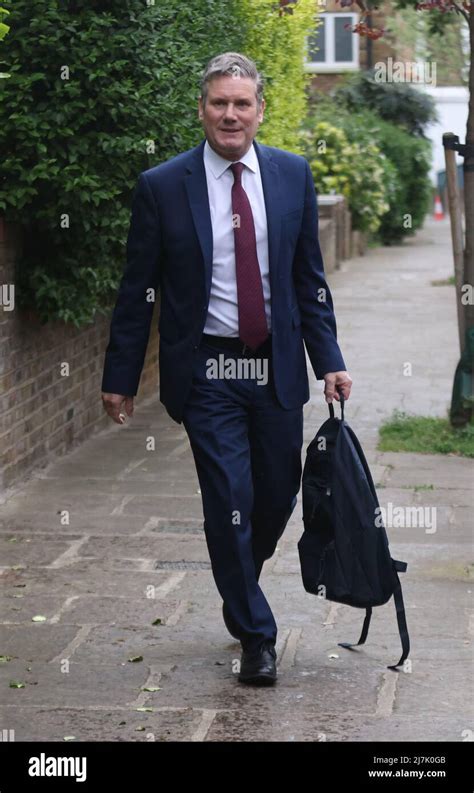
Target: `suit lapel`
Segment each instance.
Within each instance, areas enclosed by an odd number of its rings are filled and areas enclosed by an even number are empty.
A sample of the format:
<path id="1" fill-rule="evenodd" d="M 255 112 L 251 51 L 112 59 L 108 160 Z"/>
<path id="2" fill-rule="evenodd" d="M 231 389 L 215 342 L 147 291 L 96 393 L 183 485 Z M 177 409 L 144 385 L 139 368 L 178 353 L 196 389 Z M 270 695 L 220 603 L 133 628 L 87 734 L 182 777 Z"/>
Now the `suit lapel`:
<path id="1" fill-rule="evenodd" d="M 191 152 L 191 159 L 188 165 L 185 183 L 190 207 L 203 256 L 205 271 L 205 284 L 207 300 L 209 300 L 212 276 L 213 242 L 211 220 L 206 176 L 203 157 L 205 139 Z M 269 149 L 254 141 L 259 164 L 267 218 L 269 266 L 271 291 L 273 295 L 277 287 L 278 276 L 277 272 L 279 247 L 281 230 L 281 216 L 282 200 L 279 169 L 277 164 L 273 160 Z"/>
<path id="2" fill-rule="evenodd" d="M 254 144 L 259 162 L 267 219 L 269 269 L 271 296 L 276 294 L 278 279 L 278 270 L 281 228 L 282 204 L 282 197 L 279 168 L 272 158 L 270 150 L 254 141 Z"/>
<path id="3" fill-rule="evenodd" d="M 191 152 L 191 161 L 187 167 L 188 172 L 185 179 L 185 184 L 191 211 L 202 251 L 205 269 L 205 283 L 207 302 L 209 299 L 212 276 L 213 243 L 211 218 L 203 153 L 205 139 Z"/>

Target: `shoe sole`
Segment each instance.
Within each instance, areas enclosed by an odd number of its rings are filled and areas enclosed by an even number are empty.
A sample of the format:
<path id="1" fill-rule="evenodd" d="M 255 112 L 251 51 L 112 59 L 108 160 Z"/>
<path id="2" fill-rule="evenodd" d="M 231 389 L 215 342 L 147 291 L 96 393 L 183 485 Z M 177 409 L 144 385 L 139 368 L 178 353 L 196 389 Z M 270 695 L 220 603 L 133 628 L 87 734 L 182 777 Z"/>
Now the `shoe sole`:
<path id="1" fill-rule="evenodd" d="M 243 677 L 239 675 L 239 682 L 256 685 L 267 686 L 273 685 L 276 681 L 276 676 L 263 674 L 258 674 Z"/>

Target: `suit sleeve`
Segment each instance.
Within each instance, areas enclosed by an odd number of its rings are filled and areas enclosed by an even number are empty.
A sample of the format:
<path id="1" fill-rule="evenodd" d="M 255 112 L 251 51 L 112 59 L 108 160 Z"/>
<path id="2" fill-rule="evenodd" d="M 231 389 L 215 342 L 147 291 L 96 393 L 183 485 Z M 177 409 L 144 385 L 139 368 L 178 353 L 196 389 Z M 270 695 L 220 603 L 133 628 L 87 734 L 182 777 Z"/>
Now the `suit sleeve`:
<path id="1" fill-rule="evenodd" d="M 154 306 L 158 295 L 161 236 L 158 212 L 146 175 L 142 173 L 139 177 L 133 196 L 131 218 L 126 247 L 126 261 L 110 326 L 110 335 L 105 357 L 102 384 L 102 391 L 133 397 L 137 392 L 148 343 Z"/>
<path id="2" fill-rule="evenodd" d="M 305 160 L 306 172 L 305 203 L 302 225 L 296 248 L 293 266 L 293 275 L 297 299 L 300 310 L 303 337 L 314 373 L 317 379 L 323 379 L 324 374 L 347 369 L 337 341 L 337 329 L 331 293 L 325 277 L 323 261 L 319 242 L 318 227 L 318 212 L 315 187 L 309 164 Z"/>

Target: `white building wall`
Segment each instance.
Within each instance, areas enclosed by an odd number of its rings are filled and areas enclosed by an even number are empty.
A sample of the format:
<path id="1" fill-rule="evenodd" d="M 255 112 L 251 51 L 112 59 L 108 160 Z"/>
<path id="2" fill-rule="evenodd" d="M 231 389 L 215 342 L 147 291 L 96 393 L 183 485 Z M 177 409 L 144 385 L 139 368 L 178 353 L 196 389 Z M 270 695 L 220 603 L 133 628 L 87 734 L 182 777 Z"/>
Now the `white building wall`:
<path id="1" fill-rule="evenodd" d="M 442 144 L 442 135 L 447 132 L 451 132 L 459 136 L 460 143 L 465 143 L 469 96 L 467 88 L 462 86 L 436 87 L 421 84 L 414 87 L 429 94 L 434 98 L 439 119 L 437 123 L 429 126 L 425 132 L 426 136 L 433 142 L 433 161 L 430 175 L 433 185 L 437 184 L 437 172 L 445 169 L 444 150 Z M 463 158 L 456 154 L 456 163 L 463 164 Z"/>

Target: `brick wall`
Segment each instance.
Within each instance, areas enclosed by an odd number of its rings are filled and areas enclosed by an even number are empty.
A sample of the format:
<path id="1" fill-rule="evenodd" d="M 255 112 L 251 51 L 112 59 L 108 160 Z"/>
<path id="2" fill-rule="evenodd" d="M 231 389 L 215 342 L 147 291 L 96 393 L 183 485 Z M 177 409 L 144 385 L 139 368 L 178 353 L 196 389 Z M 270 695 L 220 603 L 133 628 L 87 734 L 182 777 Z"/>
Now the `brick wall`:
<path id="1" fill-rule="evenodd" d="M 103 361 L 109 333 L 109 320 L 101 317 L 94 324 L 80 330 L 60 322 L 41 326 L 34 313 L 4 310 L 5 305 L 0 305 L 0 488 L 4 489 L 16 485 L 35 469 L 44 466 L 55 456 L 61 455 L 95 432 L 108 426 L 111 422 L 104 412 L 100 396 Z M 20 250 L 20 238 L 14 228 L 7 226 L 0 235 L 0 286 L 14 283 L 14 262 Z M 138 400 L 156 393 L 158 386 L 158 338 L 156 312 L 138 395 Z M 61 376 L 61 365 L 64 361 L 69 364 L 69 376 Z"/>

